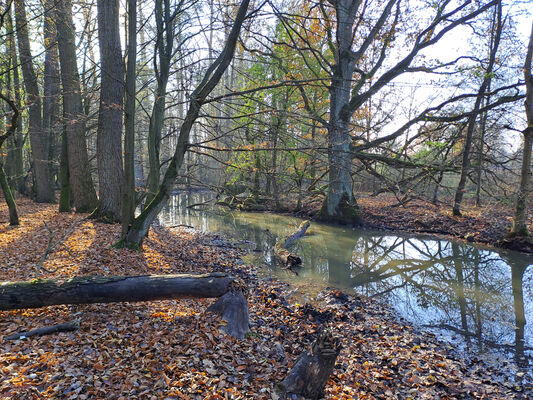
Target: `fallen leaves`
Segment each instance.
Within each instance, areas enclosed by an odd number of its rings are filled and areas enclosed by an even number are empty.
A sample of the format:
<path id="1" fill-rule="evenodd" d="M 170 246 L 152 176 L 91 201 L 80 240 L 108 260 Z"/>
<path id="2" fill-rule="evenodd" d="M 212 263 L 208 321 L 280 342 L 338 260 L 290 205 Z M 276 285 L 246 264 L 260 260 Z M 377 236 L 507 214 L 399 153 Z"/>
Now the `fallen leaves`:
<path id="1" fill-rule="evenodd" d="M 44 264 L 48 270 L 58 269 L 41 277 L 63 279 L 82 274 L 119 275 L 224 271 L 240 277 L 247 288 L 252 334 L 239 342 L 221 332 L 222 320 L 204 311 L 213 300 L 189 300 L 46 307 L 42 309 L 0 312 L 0 398 L 21 399 L 65 398 L 73 399 L 279 399 L 277 387 L 300 353 L 307 349 L 322 325 L 327 325 L 342 341 L 343 349 L 337 360 L 337 366 L 326 388 L 326 397 L 330 399 L 463 398 L 511 399 L 531 392 L 531 384 L 526 382 L 517 393 L 514 382 L 499 381 L 498 371 L 480 368 L 474 369 L 464 361 L 449 357 L 444 347 L 429 334 L 418 334 L 411 327 L 394 320 L 387 309 L 371 301 L 351 297 L 337 291 L 324 292 L 318 304 L 296 304 L 288 294 L 291 290 L 286 284 L 258 277 L 253 266 L 246 266 L 237 259 L 241 251 L 224 244 L 224 240 L 187 231 L 174 234 L 161 228 L 154 228 L 145 242 L 144 252 L 110 248 L 121 227 L 84 220 L 84 215 L 58 214 L 53 205 L 35 204 L 19 198 L 22 225 L 18 228 L 0 227 L 0 249 L 4 263 L 0 271 L 1 280 L 27 280 L 33 278 L 34 268 L 46 246 L 48 233 L 42 224 L 43 219 L 60 236 L 75 225 L 64 246 L 54 248 Z M 69 321 L 74 317 L 82 319 L 80 331 L 9 342 L 3 339 L 11 333 Z M 7 210 L 4 205 L 0 209 L 0 221 L 7 221 Z"/>

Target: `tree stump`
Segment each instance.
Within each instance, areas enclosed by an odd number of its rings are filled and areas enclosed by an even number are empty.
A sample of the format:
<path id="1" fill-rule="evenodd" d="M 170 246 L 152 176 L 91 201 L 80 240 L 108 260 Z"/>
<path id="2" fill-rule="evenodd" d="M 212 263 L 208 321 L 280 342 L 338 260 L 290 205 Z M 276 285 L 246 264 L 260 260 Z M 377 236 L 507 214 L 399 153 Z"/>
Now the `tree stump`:
<path id="1" fill-rule="evenodd" d="M 241 340 L 250 332 L 249 327 L 249 320 L 248 305 L 244 296 L 240 290 L 231 290 L 219 298 L 215 303 L 208 307 L 206 311 L 214 313 L 221 316 L 227 323 L 222 329 L 231 336 Z"/>
<path id="2" fill-rule="evenodd" d="M 293 394 L 312 399 L 318 399 L 323 396 L 325 387 L 333 370 L 336 359 L 340 351 L 341 347 L 338 339 L 333 337 L 330 333 L 321 332 L 313 344 L 310 350 L 300 355 L 285 379 L 281 382 L 281 388 L 284 396 Z"/>

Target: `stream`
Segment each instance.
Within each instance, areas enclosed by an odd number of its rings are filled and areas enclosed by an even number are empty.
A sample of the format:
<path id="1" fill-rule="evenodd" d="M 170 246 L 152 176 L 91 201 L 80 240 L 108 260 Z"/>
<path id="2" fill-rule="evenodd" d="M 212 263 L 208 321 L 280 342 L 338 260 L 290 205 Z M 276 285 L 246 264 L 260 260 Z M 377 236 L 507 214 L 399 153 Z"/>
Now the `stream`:
<path id="1" fill-rule="evenodd" d="M 398 316 L 448 341 L 464 354 L 505 365 L 512 362 L 531 371 L 533 352 L 533 268 L 533 256 L 516 252 L 491 249 L 483 246 L 419 235 L 391 233 L 323 224 L 312 222 L 307 235 L 290 249 L 303 258 L 303 266 L 296 274 L 278 267 L 273 256 L 273 248 L 277 237 L 287 235 L 301 223 L 303 219 L 270 213 L 234 212 L 211 207 L 194 210 L 186 206 L 205 202 L 214 197 L 212 193 L 201 192 L 193 193 L 182 192 L 171 198 L 168 205 L 160 214 L 159 223 L 164 226 L 189 225 L 200 231 L 219 233 L 232 240 L 235 245 L 252 250 L 246 261 L 261 267 L 262 273 L 289 282 L 295 286 L 303 301 L 309 301 L 327 286 L 376 298 L 392 307 Z"/>

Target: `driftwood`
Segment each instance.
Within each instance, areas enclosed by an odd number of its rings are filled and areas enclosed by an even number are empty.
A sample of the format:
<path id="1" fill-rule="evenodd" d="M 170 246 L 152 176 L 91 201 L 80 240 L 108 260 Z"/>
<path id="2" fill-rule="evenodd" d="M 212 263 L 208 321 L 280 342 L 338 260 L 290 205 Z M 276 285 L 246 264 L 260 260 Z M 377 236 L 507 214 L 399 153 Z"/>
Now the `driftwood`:
<path id="1" fill-rule="evenodd" d="M 229 291 L 229 292 L 220 297 L 215 303 L 208 307 L 207 312 L 212 312 L 222 317 L 227 323 L 222 329 L 231 336 L 242 340 L 249 331 L 249 321 L 248 304 L 241 291 Z"/>
<path id="2" fill-rule="evenodd" d="M 80 321 L 81 320 L 77 319 L 70 322 L 66 323 L 49 326 L 36 329 L 30 331 L 26 331 L 13 334 L 5 337 L 6 340 L 15 340 L 22 339 L 34 336 L 41 336 L 50 334 L 58 332 L 63 332 L 74 331 L 80 328 Z"/>
<path id="3" fill-rule="evenodd" d="M 305 221 L 300 224 L 297 230 L 289 235 L 284 237 L 275 243 L 274 250 L 277 257 L 284 266 L 289 268 L 301 265 L 302 261 L 300 257 L 296 254 L 289 251 L 288 248 L 296 241 L 303 237 L 310 225 L 310 221 Z"/>
<path id="4" fill-rule="evenodd" d="M 341 347 L 338 339 L 332 337 L 330 333 L 321 332 L 313 344 L 310 350 L 300 355 L 285 379 L 281 382 L 281 389 L 283 396 L 296 395 L 312 399 L 318 399 L 323 396 L 325 387 L 333 370 L 336 359 L 340 351 Z"/>

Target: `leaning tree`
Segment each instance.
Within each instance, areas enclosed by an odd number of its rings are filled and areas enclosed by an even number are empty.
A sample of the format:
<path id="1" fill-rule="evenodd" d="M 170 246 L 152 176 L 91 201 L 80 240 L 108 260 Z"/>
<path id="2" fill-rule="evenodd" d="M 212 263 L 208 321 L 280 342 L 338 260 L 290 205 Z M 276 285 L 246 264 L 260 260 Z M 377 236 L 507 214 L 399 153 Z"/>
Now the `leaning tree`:
<path id="1" fill-rule="evenodd" d="M 246 16 L 249 0 L 243 0 L 238 9 L 236 17 L 223 49 L 221 53 L 207 69 L 201 81 L 191 94 L 186 115 L 180 129 L 175 150 L 163 179 L 155 196 L 139 216 L 135 218 L 117 245 L 121 247 L 139 248 L 148 233 L 150 226 L 170 197 L 172 189 L 188 148 L 190 132 L 199 115 L 202 105 L 206 103 L 207 97 L 213 90 L 230 64 L 233 56 L 241 28 Z"/>

